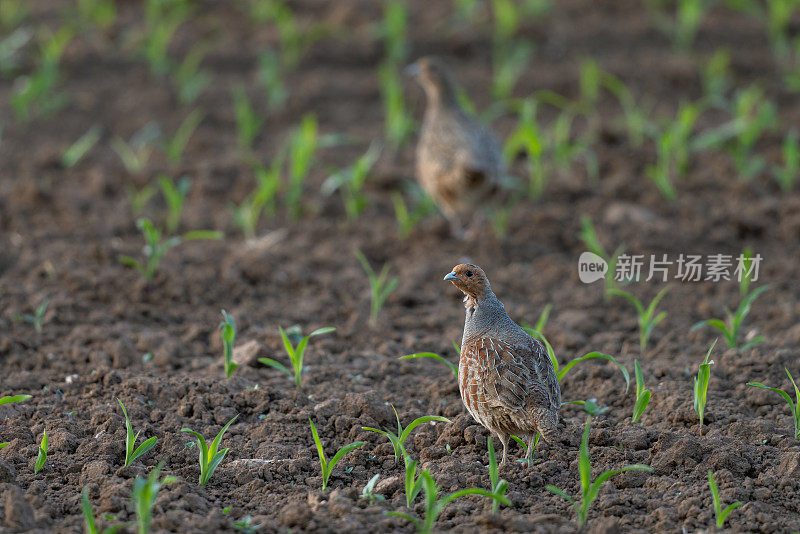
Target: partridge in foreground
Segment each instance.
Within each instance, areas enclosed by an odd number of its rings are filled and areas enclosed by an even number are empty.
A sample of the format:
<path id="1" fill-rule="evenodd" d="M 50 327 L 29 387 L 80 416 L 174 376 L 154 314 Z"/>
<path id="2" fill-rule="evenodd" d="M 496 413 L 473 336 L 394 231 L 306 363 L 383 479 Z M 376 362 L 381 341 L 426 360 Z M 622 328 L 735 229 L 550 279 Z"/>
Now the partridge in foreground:
<path id="1" fill-rule="evenodd" d="M 458 103 L 455 83 L 447 66 L 440 59 L 425 57 L 408 67 L 408 71 L 417 76 L 426 94 L 427 104 L 416 152 L 416 166 L 417 178 L 423 188 L 432 198 L 449 221 L 455 234 L 461 234 L 464 221 L 472 219 L 475 211 L 496 192 L 503 173 L 503 160 L 500 146 L 493 134 L 482 125 L 475 117 L 464 110 Z"/>
<path id="2" fill-rule="evenodd" d="M 531 452 L 535 435 L 539 433 L 546 443 L 557 437 L 558 410 L 561 404 L 561 392 L 553 366 L 542 344 L 528 334 L 509 317 L 503 305 L 495 295 L 483 270 L 472 264 L 460 264 L 444 277 L 465 294 L 466 317 L 459 362 L 459 387 L 463 404 L 477 422 L 498 436 L 503 445 L 502 466 L 506 463 L 508 440 L 511 435 L 527 436 Z"/>

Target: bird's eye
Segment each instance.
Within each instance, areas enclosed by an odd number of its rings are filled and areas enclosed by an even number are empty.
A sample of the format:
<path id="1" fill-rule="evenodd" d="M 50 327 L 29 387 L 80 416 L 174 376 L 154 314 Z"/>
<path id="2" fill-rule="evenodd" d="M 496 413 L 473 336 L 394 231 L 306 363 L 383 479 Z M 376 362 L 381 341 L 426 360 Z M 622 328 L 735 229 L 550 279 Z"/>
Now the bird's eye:
<path id="1" fill-rule="evenodd" d="M 473 272 L 468 270 L 469 271 L 465 271 L 467 272 L 465 273 L 467 277 L 471 277 L 473 276 Z"/>

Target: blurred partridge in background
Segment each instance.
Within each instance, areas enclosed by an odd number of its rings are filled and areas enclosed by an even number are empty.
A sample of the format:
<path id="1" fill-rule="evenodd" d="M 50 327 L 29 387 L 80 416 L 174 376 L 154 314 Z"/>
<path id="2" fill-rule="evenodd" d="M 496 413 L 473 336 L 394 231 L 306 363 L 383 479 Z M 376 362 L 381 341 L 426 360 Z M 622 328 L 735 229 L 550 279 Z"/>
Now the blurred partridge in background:
<path id="1" fill-rule="evenodd" d="M 497 191 L 503 172 L 503 162 L 501 148 L 494 135 L 473 116 L 460 106 L 457 99 L 457 87 L 449 69 L 439 58 L 423 57 L 408 67 L 408 71 L 418 79 L 426 94 L 427 105 L 416 151 L 416 168 L 417 178 L 424 189 L 431 197 L 451 224 L 454 235 L 463 238 L 465 221 L 471 221 L 479 208 Z"/>
<path id="2" fill-rule="evenodd" d="M 536 432 L 548 443 L 557 437 L 558 410 L 561 404 L 561 393 L 554 368 L 542 344 L 527 333 L 511 319 L 494 293 L 482 268 L 469 264 L 459 264 L 443 279 L 449 281 L 465 294 L 466 317 L 459 363 L 459 387 L 463 404 L 477 422 L 498 436 L 503 445 L 502 466 L 506 463 L 508 443 L 510 435 L 527 436 L 531 451 Z"/>

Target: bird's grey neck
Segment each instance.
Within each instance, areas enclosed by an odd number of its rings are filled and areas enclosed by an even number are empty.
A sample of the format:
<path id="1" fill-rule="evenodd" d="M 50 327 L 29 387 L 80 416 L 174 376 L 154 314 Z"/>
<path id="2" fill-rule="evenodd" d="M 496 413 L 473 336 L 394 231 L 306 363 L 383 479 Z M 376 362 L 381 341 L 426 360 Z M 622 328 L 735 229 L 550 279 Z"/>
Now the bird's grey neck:
<path id="1" fill-rule="evenodd" d="M 429 89 L 427 92 L 427 97 L 431 108 L 435 109 L 439 108 L 444 109 L 459 109 L 459 107 L 455 91 L 452 87 L 445 85 Z"/>
<path id="2" fill-rule="evenodd" d="M 502 326 L 505 322 L 510 321 L 502 303 L 494 294 L 491 290 L 487 290 L 481 300 L 470 299 L 465 303 L 466 309 L 466 316 L 463 342 L 467 341 L 473 336 L 488 330 L 492 330 Z"/>

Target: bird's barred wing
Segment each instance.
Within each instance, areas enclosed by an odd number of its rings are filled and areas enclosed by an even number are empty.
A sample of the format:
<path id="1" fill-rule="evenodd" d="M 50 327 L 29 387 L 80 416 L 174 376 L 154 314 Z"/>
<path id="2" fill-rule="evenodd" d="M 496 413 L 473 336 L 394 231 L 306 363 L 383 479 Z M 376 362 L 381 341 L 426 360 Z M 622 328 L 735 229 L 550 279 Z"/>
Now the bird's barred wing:
<path id="1" fill-rule="evenodd" d="M 543 408 L 549 411 L 557 410 L 560 405 L 560 392 L 554 370 L 542 346 L 535 341 L 528 345 L 512 345 L 494 338 L 484 337 L 474 342 L 472 349 L 477 351 L 479 359 L 486 362 L 484 379 L 483 381 L 488 393 L 487 397 L 494 399 L 503 407 L 514 410 L 526 408 Z"/>

